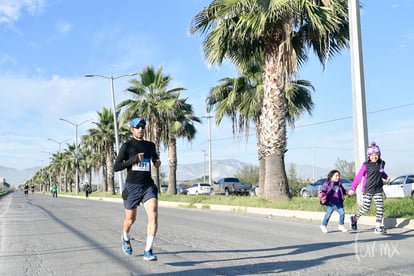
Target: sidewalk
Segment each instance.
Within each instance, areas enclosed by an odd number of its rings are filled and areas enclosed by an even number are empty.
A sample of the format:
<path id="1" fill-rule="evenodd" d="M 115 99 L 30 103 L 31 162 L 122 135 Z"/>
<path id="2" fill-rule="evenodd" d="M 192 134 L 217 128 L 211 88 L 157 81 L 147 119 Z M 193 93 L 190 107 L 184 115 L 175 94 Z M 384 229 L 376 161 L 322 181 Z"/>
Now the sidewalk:
<path id="1" fill-rule="evenodd" d="M 208 209 L 211 210 L 233 212 L 256 214 L 268 217 L 284 217 L 304 219 L 308 220 L 321 222 L 325 213 L 323 212 L 300 211 L 294 210 L 277 209 L 236 206 L 216 205 L 208 204 Z M 384 218 L 384 226 L 387 228 L 399 228 L 414 229 L 414 220 L 403 218 Z M 186 208 L 190 206 L 189 203 L 177 202 L 159 201 L 159 207 L 180 208 Z M 357 222 L 362 225 L 375 226 L 375 217 L 371 216 L 362 216 Z M 116 202 L 122 203 L 122 199 L 120 198 L 89 197 L 88 200 L 96 200 Z M 205 209 L 206 204 L 192 204 L 191 206 L 200 209 Z M 338 222 L 338 215 L 333 214 L 329 222 Z M 349 223 L 349 215 L 346 215 L 345 224 Z M 81 198 L 85 199 L 85 196 L 70 196 L 73 197 Z"/>

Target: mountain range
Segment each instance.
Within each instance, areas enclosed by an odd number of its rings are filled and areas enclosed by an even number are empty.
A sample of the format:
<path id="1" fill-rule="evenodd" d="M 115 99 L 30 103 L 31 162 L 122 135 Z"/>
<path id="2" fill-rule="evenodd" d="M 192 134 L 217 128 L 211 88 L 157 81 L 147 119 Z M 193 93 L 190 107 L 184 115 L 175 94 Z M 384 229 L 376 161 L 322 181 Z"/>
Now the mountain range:
<path id="1" fill-rule="evenodd" d="M 228 159 L 224 160 L 212 160 L 212 179 L 217 180 L 218 178 L 236 175 L 243 167 L 250 166 L 258 166 L 255 164 L 244 163 L 234 159 Z M 0 166 L 0 179 L 4 178 L 7 183 L 16 187 L 32 177 L 40 168 L 38 167 L 30 168 L 21 170 Z M 176 177 L 178 182 L 183 181 L 197 179 L 204 175 L 208 175 L 208 162 L 205 163 L 201 162 L 200 163 L 182 164 L 178 164 Z M 320 177 L 324 177 L 330 169 L 310 166 L 312 165 L 302 165 L 294 164 L 296 175 L 298 179 L 306 180 Z M 164 165 L 161 166 L 161 172 L 165 173 L 168 178 L 168 163 L 164 161 Z M 291 165 L 289 162 L 286 166 L 286 170 L 289 171 Z"/>
<path id="2" fill-rule="evenodd" d="M 20 170 L 13 168 L 6 167 L 2 166 L 0 166 L 0 179 L 3 179 L 12 186 L 16 187 L 32 177 L 40 168 L 41 167 L 36 167 Z"/>

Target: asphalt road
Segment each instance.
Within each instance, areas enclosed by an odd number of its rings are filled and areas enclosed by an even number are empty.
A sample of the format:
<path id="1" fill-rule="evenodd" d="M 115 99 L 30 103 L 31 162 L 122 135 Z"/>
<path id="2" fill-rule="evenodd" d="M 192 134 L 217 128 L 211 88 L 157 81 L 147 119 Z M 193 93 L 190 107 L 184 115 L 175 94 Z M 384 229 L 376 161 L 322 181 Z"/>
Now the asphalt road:
<path id="1" fill-rule="evenodd" d="M 324 235 L 320 230 L 318 221 L 243 213 L 183 208 L 159 207 L 159 230 L 154 247 L 154 252 L 158 257 L 158 262 L 150 262 L 142 260 L 145 236 L 146 218 L 143 208 L 139 209 L 137 221 L 132 230 L 134 252 L 132 256 L 125 255 L 121 249 L 121 227 L 123 219 L 123 208 L 121 203 L 62 197 L 54 198 L 48 195 L 37 195 L 33 198 L 25 199 L 22 193 L 18 192 L 0 198 L 0 275 L 181 275 L 366 275 L 414 275 L 414 255 L 412 251 L 414 244 L 414 230 L 401 228 L 389 229 L 387 235 L 374 234 L 371 226 L 362 227 L 357 233 L 343 233 L 336 230 Z M 334 230 L 336 222 L 331 222 L 330 229 Z"/>

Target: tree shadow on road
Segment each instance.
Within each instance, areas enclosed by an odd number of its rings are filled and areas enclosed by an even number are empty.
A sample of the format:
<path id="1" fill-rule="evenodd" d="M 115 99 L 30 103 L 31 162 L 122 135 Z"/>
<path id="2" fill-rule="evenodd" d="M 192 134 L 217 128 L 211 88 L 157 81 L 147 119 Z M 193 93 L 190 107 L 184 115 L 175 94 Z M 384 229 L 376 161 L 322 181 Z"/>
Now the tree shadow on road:
<path id="1" fill-rule="evenodd" d="M 198 250 L 170 252 L 165 254 L 181 255 L 182 254 L 200 254 L 200 256 L 212 255 L 216 254 L 221 256 L 220 258 L 189 261 L 166 263 L 168 265 L 178 267 L 198 267 L 184 271 L 154 274 L 150 275 L 243 275 L 261 274 L 278 273 L 284 273 L 303 270 L 320 265 L 331 259 L 347 257 L 353 255 L 353 253 L 346 253 L 329 255 L 319 254 L 314 254 L 314 252 L 337 246 L 349 245 L 349 241 L 341 241 L 337 242 L 317 243 L 289 246 L 285 246 L 273 248 L 255 249 L 229 250 L 214 250 L 210 251 Z M 320 258 L 297 260 L 285 261 L 277 258 L 295 255 L 299 255 L 310 252 Z M 231 262 L 238 261 L 245 262 L 246 260 L 255 263 L 238 265 L 224 266 L 225 262 Z M 202 265 L 207 263 L 217 263 L 217 267 L 213 268 L 198 268 Z M 226 258 L 222 258 L 222 254 L 228 254 L 234 257 Z M 260 262 L 260 260 L 268 260 L 272 259 L 275 261 L 265 262 Z M 253 254 L 257 254 L 255 257 Z"/>
<path id="2" fill-rule="evenodd" d="M 203 259 L 199 260 L 167 263 L 165 264 L 175 267 L 191 267 L 194 269 L 182 270 L 175 272 L 152 274 L 150 275 L 247 275 L 258 274 L 295 273 L 323 265 L 330 260 L 355 256 L 358 252 L 352 252 L 327 255 L 326 249 L 351 245 L 352 247 L 355 241 L 345 240 L 342 241 L 293 245 L 270 248 L 231 250 L 196 250 L 169 252 L 164 254 L 184 255 L 187 254 L 193 254 L 203 256 L 212 256 L 217 255 L 217 258 Z M 405 231 L 401 233 L 396 233 L 385 235 L 376 235 L 373 239 L 371 230 L 366 230 L 359 233 L 363 235 L 358 242 L 365 243 L 384 240 L 393 241 L 403 240 L 411 237 L 412 230 Z M 240 262 L 243 264 L 226 266 L 225 262 Z M 201 266 L 209 263 L 217 263 L 216 267 Z M 227 258 L 223 258 L 223 254 L 227 254 L 232 257 Z M 297 259 L 299 255 L 304 255 L 303 260 Z M 312 259 L 308 257 L 310 255 L 318 257 Z M 290 256 L 296 260 L 287 260 Z M 334 275 L 337 268 L 332 268 Z M 251 264 L 246 264 L 246 262 L 251 262 Z M 353 236 L 357 239 L 359 237 Z"/>

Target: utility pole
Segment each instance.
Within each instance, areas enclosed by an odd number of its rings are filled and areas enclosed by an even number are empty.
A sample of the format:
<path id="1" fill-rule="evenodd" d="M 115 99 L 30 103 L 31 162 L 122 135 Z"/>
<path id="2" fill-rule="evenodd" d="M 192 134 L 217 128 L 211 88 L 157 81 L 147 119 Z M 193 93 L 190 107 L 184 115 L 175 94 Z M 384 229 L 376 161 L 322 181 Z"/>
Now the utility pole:
<path id="1" fill-rule="evenodd" d="M 214 117 L 209 114 L 205 115 L 207 116 L 201 116 L 201 118 L 206 118 L 208 121 L 208 149 L 209 167 L 209 183 L 211 187 L 212 185 L 212 154 L 211 137 L 211 126 L 210 119 Z"/>
<path id="2" fill-rule="evenodd" d="M 203 154 L 203 182 L 206 182 L 206 165 L 205 167 L 206 159 L 206 151 L 204 150 L 202 150 Z"/>
<path id="3" fill-rule="evenodd" d="M 349 18 L 350 40 L 351 65 L 352 79 L 353 110 L 354 132 L 354 143 L 355 165 L 355 169 L 358 170 L 366 159 L 365 149 L 367 148 L 368 142 L 366 108 L 365 92 L 364 79 L 363 60 L 360 25 L 360 9 L 358 0 L 348 0 Z M 357 198 L 358 204 L 362 205 L 362 200 L 361 185 L 358 185 L 357 194 Z"/>
<path id="4" fill-rule="evenodd" d="M 78 194 L 80 190 L 79 183 L 79 176 L 78 174 L 79 166 L 78 157 L 79 159 L 78 152 L 78 127 L 83 124 L 87 122 L 91 121 L 91 119 L 83 121 L 84 122 L 79 123 L 75 123 L 66 119 L 62 118 L 60 118 L 58 119 L 66 122 L 74 126 L 75 126 L 75 182 L 76 188 L 75 186 L 76 194 Z"/>
<path id="5" fill-rule="evenodd" d="M 50 167 L 49 165 L 49 170 L 47 171 L 49 180 L 49 185 L 45 185 L 47 186 L 46 191 L 50 191 L 50 188 L 52 184 L 51 181 L 51 174 Z M 51 156 L 51 152 L 43 151 L 40 152 L 44 153 L 48 153 L 49 164 L 50 166 Z"/>

